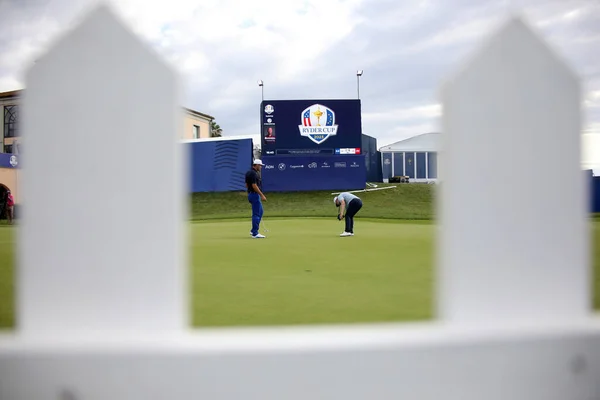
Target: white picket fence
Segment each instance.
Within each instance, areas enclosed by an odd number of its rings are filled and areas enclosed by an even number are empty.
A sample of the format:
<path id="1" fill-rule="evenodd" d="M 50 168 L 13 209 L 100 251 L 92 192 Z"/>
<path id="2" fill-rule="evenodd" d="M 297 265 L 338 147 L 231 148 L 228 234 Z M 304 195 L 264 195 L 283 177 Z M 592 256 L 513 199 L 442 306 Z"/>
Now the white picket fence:
<path id="1" fill-rule="evenodd" d="M 245 329 L 189 329 L 188 311 L 185 161 L 177 143 L 180 99 L 178 76 L 105 6 L 100 6 L 56 42 L 27 73 L 22 122 L 24 151 L 22 179 L 23 219 L 18 238 L 17 299 L 17 330 L 0 336 L 0 400 L 243 399 L 330 399 L 585 400 L 600 399 L 600 319 L 591 312 L 589 225 L 586 212 L 586 187 L 580 167 L 580 84 L 577 77 L 520 17 L 509 18 L 442 87 L 444 145 L 440 160 L 439 232 L 437 250 L 437 320 L 430 323 Z M 523 171 L 532 171 L 532 179 L 516 179 Z M 158 185 L 164 189 L 147 196 L 148 189 Z M 402 259 L 391 255 L 389 262 L 402 263 Z M 553 170 L 552 177 L 534 173 Z"/>

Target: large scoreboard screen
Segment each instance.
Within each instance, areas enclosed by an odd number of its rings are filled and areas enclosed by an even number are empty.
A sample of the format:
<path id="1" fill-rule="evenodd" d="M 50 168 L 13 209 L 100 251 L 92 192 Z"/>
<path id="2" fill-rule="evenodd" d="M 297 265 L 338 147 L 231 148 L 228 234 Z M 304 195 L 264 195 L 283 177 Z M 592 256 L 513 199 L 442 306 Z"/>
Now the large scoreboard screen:
<path id="1" fill-rule="evenodd" d="M 282 100 L 262 101 L 261 106 L 261 137 L 262 155 L 270 156 L 361 155 L 361 135 L 362 129 L 360 100 L 336 99 L 338 100 Z"/>

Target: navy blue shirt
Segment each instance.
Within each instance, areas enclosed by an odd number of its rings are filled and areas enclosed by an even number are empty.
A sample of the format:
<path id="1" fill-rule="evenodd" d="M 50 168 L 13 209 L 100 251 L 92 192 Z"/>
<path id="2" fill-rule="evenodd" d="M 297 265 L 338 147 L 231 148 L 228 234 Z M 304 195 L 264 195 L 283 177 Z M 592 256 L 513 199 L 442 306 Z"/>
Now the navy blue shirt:
<path id="1" fill-rule="evenodd" d="M 255 192 L 253 187 L 252 184 L 257 184 L 258 188 L 262 190 L 262 183 L 260 178 L 257 172 L 253 168 L 246 173 L 245 177 L 245 181 L 248 186 L 248 190 L 247 188 L 248 193 L 253 192 Z"/>

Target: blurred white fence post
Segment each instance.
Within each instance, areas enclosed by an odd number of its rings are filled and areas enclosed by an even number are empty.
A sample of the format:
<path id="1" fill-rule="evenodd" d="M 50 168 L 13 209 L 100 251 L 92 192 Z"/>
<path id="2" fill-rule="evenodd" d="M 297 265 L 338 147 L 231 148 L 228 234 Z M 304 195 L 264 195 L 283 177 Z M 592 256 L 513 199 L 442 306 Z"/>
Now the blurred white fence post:
<path id="1" fill-rule="evenodd" d="M 515 19 L 504 25 L 443 87 L 443 151 L 440 158 L 441 199 L 440 210 L 441 236 L 438 267 L 440 279 L 439 306 L 443 320 L 467 323 L 503 324 L 510 321 L 533 323 L 563 319 L 567 321 L 588 317 L 591 310 L 588 197 L 581 166 L 580 84 L 577 77 L 523 21 Z"/>
<path id="2" fill-rule="evenodd" d="M 28 72 L 23 111 L 23 144 L 25 148 L 22 191 L 24 196 L 23 223 L 19 240 L 18 295 L 18 329 L 20 334 L 37 338 L 124 334 L 144 335 L 181 333 L 187 324 L 184 252 L 187 248 L 181 230 L 184 217 L 183 161 L 176 141 L 180 116 L 178 80 L 167 64 L 122 25 L 108 9 L 99 7 L 85 21 L 59 40 Z"/>
<path id="3" fill-rule="evenodd" d="M 440 270 L 441 320 L 423 324 L 360 325 L 258 329 L 186 330 L 187 300 L 184 268 L 186 264 L 184 170 L 176 133 L 180 106 L 174 73 L 126 30 L 106 7 L 100 7 L 52 48 L 28 75 L 24 111 L 24 223 L 19 241 L 17 331 L 0 335 L 0 400 L 65 399 L 75 400 L 232 399 L 330 399 L 585 400 L 600 399 L 600 321 L 588 307 L 589 288 L 585 207 L 578 156 L 579 102 L 577 80 L 517 18 L 505 26 L 444 90 L 445 146 L 442 163 L 442 225 Z M 511 175 L 521 167 L 546 166 L 561 148 L 561 187 L 545 177 L 526 185 Z M 487 171 L 470 171 L 469 164 L 479 161 Z M 511 151 L 508 167 L 498 160 Z M 537 142 L 550 133 L 552 144 Z M 113 153 L 113 140 L 123 151 Z M 504 193 L 522 191 L 515 199 Z M 520 139 L 519 149 L 510 145 Z"/>

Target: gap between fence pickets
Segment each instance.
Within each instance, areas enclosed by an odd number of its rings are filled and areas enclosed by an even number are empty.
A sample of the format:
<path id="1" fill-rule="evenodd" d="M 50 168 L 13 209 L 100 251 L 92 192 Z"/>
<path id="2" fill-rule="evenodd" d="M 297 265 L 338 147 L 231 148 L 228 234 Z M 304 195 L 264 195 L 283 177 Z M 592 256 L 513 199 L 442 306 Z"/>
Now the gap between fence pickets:
<path id="1" fill-rule="evenodd" d="M 347 192 L 349 193 L 368 192 L 372 191 L 389 189 L 398 187 L 396 185 L 394 186 L 384 187 L 380 188 L 366 189 L 350 191 Z M 331 195 L 338 195 L 342 192 L 338 192 L 336 193 L 331 193 Z"/>
<path id="2" fill-rule="evenodd" d="M 143 334 L 96 335 L 92 334 L 28 339 L 12 333 L 0 334 L 0 359 L 3 355 L 36 352 L 68 354 L 74 352 L 99 353 L 110 351 L 176 354 L 194 352 L 199 354 L 226 353 L 231 354 L 254 353 L 299 353 L 316 351 L 373 350 L 386 348 L 407 349 L 430 348 L 440 346 L 471 346 L 488 343 L 515 343 L 539 340 L 594 337 L 600 339 L 600 314 L 594 314 L 577 322 L 571 321 L 522 322 L 501 326 L 457 325 L 436 321 L 425 323 L 392 323 L 341 325 L 273 327 L 204 328 L 183 330 L 178 334 L 163 335 Z"/>

